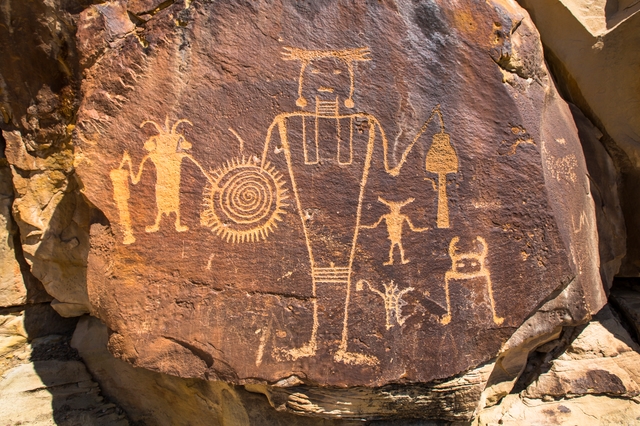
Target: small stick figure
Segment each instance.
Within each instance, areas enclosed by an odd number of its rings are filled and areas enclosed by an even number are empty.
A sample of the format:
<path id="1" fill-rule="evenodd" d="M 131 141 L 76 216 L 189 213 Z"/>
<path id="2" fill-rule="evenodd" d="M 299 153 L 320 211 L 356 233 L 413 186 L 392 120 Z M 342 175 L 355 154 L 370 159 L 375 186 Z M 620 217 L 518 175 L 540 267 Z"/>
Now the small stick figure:
<path id="1" fill-rule="evenodd" d="M 405 220 L 412 232 L 425 232 L 430 228 L 418 228 L 414 226 L 408 216 L 400 212 L 402 207 L 414 201 L 414 197 L 401 202 L 396 202 L 388 201 L 378 196 L 378 201 L 386 205 L 390 208 L 390 212 L 381 216 L 375 224 L 371 225 L 362 225 L 361 228 L 370 229 L 376 228 L 383 220 L 386 222 L 388 237 L 391 243 L 389 253 L 389 261 L 384 263 L 384 265 L 393 265 L 393 253 L 396 246 L 399 248 L 402 264 L 407 264 L 409 260 L 405 259 L 404 250 L 402 244 L 402 230 Z"/>
<path id="2" fill-rule="evenodd" d="M 412 315 L 402 316 L 402 307 L 408 304 L 403 300 L 403 296 L 407 293 L 414 291 L 414 287 L 407 287 L 401 290 L 392 279 L 389 284 L 383 284 L 384 292 L 381 291 L 372 286 L 367 280 L 360 280 L 356 285 L 356 289 L 359 291 L 363 290 L 365 285 L 368 286 L 369 290 L 375 293 L 383 299 L 386 313 L 386 329 L 388 330 L 394 327 L 394 317 L 396 322 L 399 326 L 403 326 L 405 321 Z"/>

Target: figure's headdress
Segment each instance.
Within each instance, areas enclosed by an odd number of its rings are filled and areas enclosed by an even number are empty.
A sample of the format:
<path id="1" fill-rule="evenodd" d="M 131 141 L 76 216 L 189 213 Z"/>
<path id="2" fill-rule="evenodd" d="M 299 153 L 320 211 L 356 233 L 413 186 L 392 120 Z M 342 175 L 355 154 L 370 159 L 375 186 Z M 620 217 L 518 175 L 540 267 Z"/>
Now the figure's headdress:
<path id="1" fill-rule="evenodd" d="M 332 57 L 342 61 L 346 64 L 349 72 L 350 80 L 350 90 L 348 99 L 345 100 L 345 106 L 349 108 L 353 107 L 354 80 L 353 61 L 367 61 L 371 60 L 368 56 L 371 50 L 367 47 L 338 50 L 309 50 L 291 47 L 285 47 L 285 52 L 283 52 L 283 59 L 291 61 L 296 60 L 301 62 L 301 68 L 299 76 L 298 97 L 295 104 L 303 108 L 307 103 L 305 98 L 302 95 L 303 78 L 305 69 L 309 63 L 318 59 Z"/>
<path id="2" fill-rule="evenodd" d="M 484 269 L 484 262 L 486 257 L 488 253 L 488 246 L 484 238 L 480 236 L 476 237 L 476 241 L 482 245 L 482 249 L 480 251 L 458 252 L 457 249 L 457 244 L 459 241 L 459 237 L 455 236 L 451 241 L 449 247 L 449 255 L 452 261 L 452 265 L 455 265 L 458 260 L 469 259 L 473 259 L 477 260 L 480 266 Z"/>

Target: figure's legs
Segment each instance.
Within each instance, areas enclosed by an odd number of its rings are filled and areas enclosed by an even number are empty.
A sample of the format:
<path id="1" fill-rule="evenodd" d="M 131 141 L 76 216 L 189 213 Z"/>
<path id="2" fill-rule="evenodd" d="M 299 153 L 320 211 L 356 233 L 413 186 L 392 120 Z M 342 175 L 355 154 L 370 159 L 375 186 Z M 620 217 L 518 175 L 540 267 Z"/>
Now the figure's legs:
<path id="1" fill-rule="evenodd" d="M 317 298 L 314 293 L 312 302 L 313 310 L 313 318 L 312 331 L 310 339 L 307 343 L 305 343 L 302 347 L 288 350 L 291 359 L 295 360 L 302 357 L 310 357 L 315 355 L 317 350 L 317 334 L 319 325 L 318 314 L 318 305 Z"/>
<path id="2" fill-rule="evenodd" d="M 318 309 L 316 285 L 314 281 L 312 285 L 312 292 L 313 300 L 312 298 L 313 319 L 312 330 L 310 340 L 301 347 L 288 349 L 276 347 L 273 351 L 273 356 L 277 361 L 289 360 L 294 361 L 300 358 L 315 356 L 317 349 L 317 334 L 319 325 L 318 314 Z"/>
<path id="3" fill-rule="evenodd" d="M 123 244 L 127 244 L 126 245 L 134 243 L 136 240 L 131 230 L 129 230 L 125 229 L 124 233 Z"/>
<path id="4" fill-rule="evenodd" d="M 350 300 L 350 285 L 351 281 L 350 277 L 347 283 L 347 288 L 344 311 L 343 326 L 341 341 L 339 348 L 334 355 L 334 359 L 335 361 L 353 365 L 377 365 L 380 361 L 374 356 L 370 356 L 355 352 L 350 352 L 347 350 L 348 346 L 348 312 Z"/>
<path id="5" fill-rule="evenodd" d="M 288 349 L 278 347 L 274 348 L 273 353 L 274 358 L 279 361 L 287 360 L 294 361 L 300 358 L 315 356 L 317 349 L 317 332 L 318 328 L 317 311 L 317 300 L 312 300 L 313 307 L 314 319 L 313 324 L 312 333 L 309 341 L 300 347 Z"/>
<path id="6" fill-rule="evenodd" d="M 401 256 L 401 262 L 402 264 L 406 264 L 409 263 L 409 260 L 404 258 L 404 252 L 403 247 L 401 242 L 398 242 L 397 244 L 399 248 Z"/>
<path id="7" fill-rule="evenodd" d="M 447 271 L 445 274 L 445 292 L 446 296 L 447 312 L 440 320 L 440 324 L 447 325 L 451 320 L 451 308 L 450 303 L 449 286 L 450 272 L 452 271 Z"/>
<path id="8" fill-rule="evenodd" d="M 394 248 L 396 244 L 395 242 L 391 242 L 389 252 L 389 260 L 388 262 L 384 262 L 383 265 L 393 265 L 393 256 Z"/>
<path id="9" fill-rule="evenodd" d="M 486 275 L 488 290 L 492 311 L 493 316 L 493 320 L 496 325 L 500 325 L 503 323 L 504 319 L 503 317 L 499 317 L 496 315 L 495 308 L 495 302 L 493 296 L 491 279 L 490 278 L 490 274 L 486 271 Z"/>
<path id="10" fill-rule="evenodd" d="M 177 232 L 184 232 L 188 230 L 189 229 L 188 226 L 184 226 L 180 224 L 180 213 L 178 208 L 175 212 L 176 218 L 175 224 L 175 228 Z"/>
<path id="11" fill-rule="evenodd" d="M 159 231 L 161 219 L 164 212 L 159 210 L 157 214 L 156 219 L 154 225 L 148 226 L 146 226 L 145 230 L 147 233 L 151 233 Z"/>

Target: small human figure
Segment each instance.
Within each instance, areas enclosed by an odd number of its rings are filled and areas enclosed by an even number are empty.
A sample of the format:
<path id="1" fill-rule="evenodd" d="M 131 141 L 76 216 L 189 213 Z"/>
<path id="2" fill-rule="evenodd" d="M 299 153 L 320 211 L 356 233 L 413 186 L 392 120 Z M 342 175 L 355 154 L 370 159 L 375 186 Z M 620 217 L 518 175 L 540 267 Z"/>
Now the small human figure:
<path id="1" fill-rule="evenodd" d="M 384 265 L 393 265 L 394 260 L 393 258 L 394 248 L 397 246 L 400 252 L 401 262 L 403 264 L 409 263 L 409 260 L 405 258 L 404 250 L 402 244 L 402 230 L 405 221 L 413 232 L 425 232 L 430 228 L 418 228 L 414 226 L 408 216 L 400 212 L 402 207 L 414 201 L 414 197 L 401 202 L 394 202 L 378 197 L 378 201 L 388 206 L 390 210 L 390 212 L 380 217 L 378 221 L 372 225 L 361 225 L 360 228 L 371 229 L 376 228 L 383 220 L 386 222 L 388 237 L 391 243 L 389 253 L 389 261 L 384 263 Z"/>

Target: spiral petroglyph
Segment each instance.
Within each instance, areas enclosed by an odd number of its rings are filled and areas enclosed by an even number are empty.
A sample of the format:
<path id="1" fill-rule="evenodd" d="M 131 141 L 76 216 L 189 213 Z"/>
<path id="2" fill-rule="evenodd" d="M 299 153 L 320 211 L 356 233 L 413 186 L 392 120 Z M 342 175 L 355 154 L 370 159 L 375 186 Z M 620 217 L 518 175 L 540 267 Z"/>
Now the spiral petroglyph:
<path id="1" fill-rule="evenodd" d="M 243 157 L 242 159 L 233 160 L 214 172 L 213 184 L 206 186 L 204 196 L 204 208 L 201 218 L 201 224 L 212 229 L 216 233 L 228 242 L 239 242 L 265 240 L 277 225 L 284 213 L 283 202 L 287 197 L 281 175 L 274 168 L 268 164 L 262 167 Z"/>

